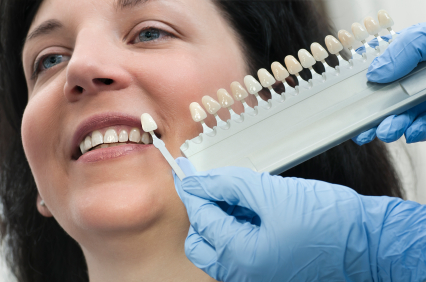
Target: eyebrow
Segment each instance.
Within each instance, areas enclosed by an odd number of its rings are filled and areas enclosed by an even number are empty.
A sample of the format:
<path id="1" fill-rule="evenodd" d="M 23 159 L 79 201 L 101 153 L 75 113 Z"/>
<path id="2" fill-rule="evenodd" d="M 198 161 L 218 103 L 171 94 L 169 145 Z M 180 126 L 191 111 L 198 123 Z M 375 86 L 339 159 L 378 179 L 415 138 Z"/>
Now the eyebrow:
<path id="1" fill-rule="evenodd" d="M 46 21 L 41 24 L 30 33 L 26 38 L 26 42 L 41 35 L 45 35 L 53 32 L 54 31 L 63 27 L 63 24 L 59 21 L 55 19 L 51 19 Z"/>
<path id="2" fill-rule="evenodd" d="M 122 9 L 134 7 L 140 4 L 144 4 L 149 1 L 153 1 L 151 0 L 117 0 L 115 5 L 116 7 L 117 8 L 122 10 Z"/>

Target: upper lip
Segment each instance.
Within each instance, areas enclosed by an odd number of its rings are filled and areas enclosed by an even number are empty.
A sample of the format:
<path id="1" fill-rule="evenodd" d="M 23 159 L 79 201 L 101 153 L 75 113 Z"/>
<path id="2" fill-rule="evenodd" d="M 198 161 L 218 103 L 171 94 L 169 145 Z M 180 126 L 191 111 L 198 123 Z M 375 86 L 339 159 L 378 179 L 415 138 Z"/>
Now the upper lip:
<path id="1" fill-rule="evenodd" d="M 90 133 L 96 130 L 111 126 L 118 125 L 125 125 L 133 127 L 141 128 L 141 122 L 140 117 L 136 117 L 131 115 L 120 113 L 113 113 L 109 113 L 101 114 L 94 115 L 86 119 L 78 125 L 76 132 L 74 134 L 72 141 L 72 154 L 75 154 L 79 147 L 82 140 Z"/>

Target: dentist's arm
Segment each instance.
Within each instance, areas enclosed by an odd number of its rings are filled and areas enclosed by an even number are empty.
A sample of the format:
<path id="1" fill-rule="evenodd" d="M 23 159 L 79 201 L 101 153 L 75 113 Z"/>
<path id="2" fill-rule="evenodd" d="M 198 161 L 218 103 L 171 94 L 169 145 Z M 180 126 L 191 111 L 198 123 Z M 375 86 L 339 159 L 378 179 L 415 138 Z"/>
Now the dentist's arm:
<path id="1" fill-rule="evenodd" d="M 254 281 L 408 281 L 426 281 L 426 206 L 396 198 L 384 197 L 364 197 L 349 188 L 318 181 L 272 176 L 266 173 L 256 173 L 248 169 L 232 167 L 226 167 L 198 173 L 187 159 L 178 158 L 178 163 L 187 176 L 182 182 L 175 176 L 175 186 L 187 210 L 191 226 L 185 245 L 186 256 L 197 266 L 218 281 Z M 247 219 L 235 217 L 232 212 L 223 211 L 216 202 L 239 206 L 240 212 L 246 210 Z"/>

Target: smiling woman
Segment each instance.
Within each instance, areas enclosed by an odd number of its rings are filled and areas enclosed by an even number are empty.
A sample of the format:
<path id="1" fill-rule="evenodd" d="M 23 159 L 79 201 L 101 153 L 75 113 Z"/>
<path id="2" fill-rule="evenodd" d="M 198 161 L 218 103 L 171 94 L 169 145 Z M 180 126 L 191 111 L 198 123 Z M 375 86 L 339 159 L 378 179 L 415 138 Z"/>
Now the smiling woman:
<path id="1" fill-rule="evenodd" d="M 143 112 L 151 113 L 158 125 L 157 133 L 175 158 L 180 156 L 179 146 L 202 131 L 201 125 L 192 122 L 187 105 L 235 81 L 242 81 L 243 77 L 270 63 L 324 38 L 330 32 L 311 1 L 271 1 L 155 0 L 146 1 L 64 0 L 6 0 L 1 2 L 0 120 L 2 134 L 0 138 L 0 196 L 3 202 L 2 235 L 10 249 L 9 264 L 20 281 L 211 281 L 210 277 L 190 263 L 185 257 L 184 244 L 189 225 L 186 211 L 176 192 L 170 167 L 142 130 L 139 117 Z M 286 175 L 324 180 L 349 186 L 364 194 L 401 196 L 401 191 L 384 149 L 380 143 L 374 142 L 361 148 L 349 142 L 290 171 Z M 219 113 L 223 120 L 229 117 L 229 111 L 222 109 Z M 212 118 L 205 122 L 213 126 L 216 121 Z M 234 110 L 238 113 L 244 109 L 235 105 Z M 255 99 L 247 102 L 254 106 Z"/>

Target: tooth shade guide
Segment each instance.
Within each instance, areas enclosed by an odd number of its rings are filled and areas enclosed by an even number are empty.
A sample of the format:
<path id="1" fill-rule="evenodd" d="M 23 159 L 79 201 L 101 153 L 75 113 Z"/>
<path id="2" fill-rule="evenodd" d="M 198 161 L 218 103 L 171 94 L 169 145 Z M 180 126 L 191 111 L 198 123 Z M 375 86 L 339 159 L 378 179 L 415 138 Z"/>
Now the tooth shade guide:
<path id="1" fill-rule="evenodd" d="M 259 96 L 258 92 L 260 92 L 263 88 L 261 84 L 252 76 L 250 75 L 248 75 L 244 77 L 244 83 L 247 89 L 250 94 L 255 95 L 256 98 L 258 103 L 258 106 L 267 107 L 269 107 L 269 104 Z"/>

